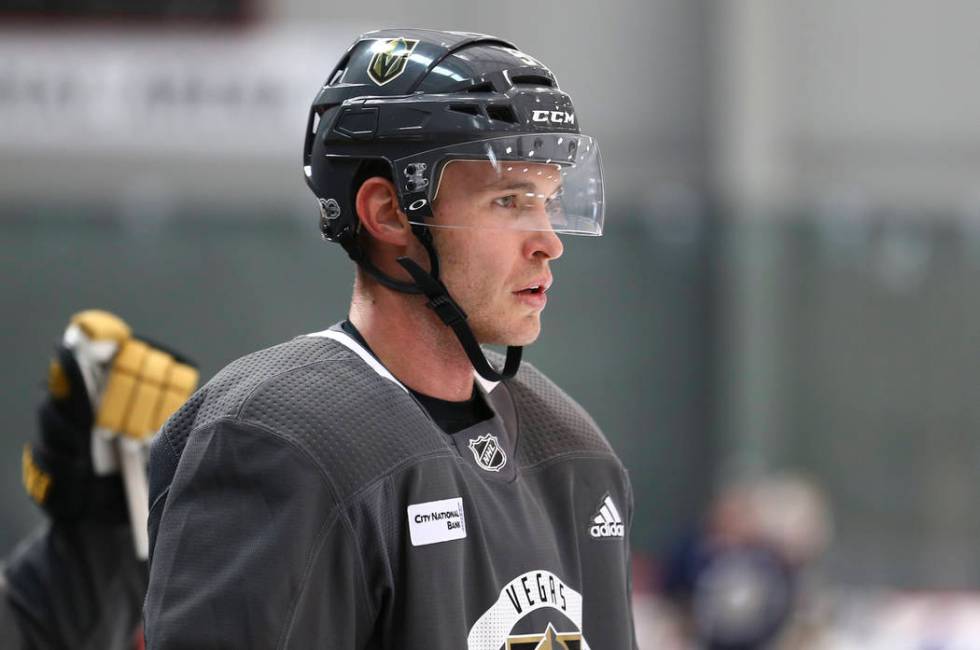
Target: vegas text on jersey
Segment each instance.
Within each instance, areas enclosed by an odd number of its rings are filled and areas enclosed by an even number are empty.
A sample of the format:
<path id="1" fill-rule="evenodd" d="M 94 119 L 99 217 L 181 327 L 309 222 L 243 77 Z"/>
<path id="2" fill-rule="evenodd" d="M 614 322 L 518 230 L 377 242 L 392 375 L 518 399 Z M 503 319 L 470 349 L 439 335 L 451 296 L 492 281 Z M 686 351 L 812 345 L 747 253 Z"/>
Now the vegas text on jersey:
<path id="1" fill-rule="evenodd" d="M 467 650 L 590 650 L 582 631 L 582 596 L 553 573 L 545 570 L 527 572 L 509 581 L 500 592 L 498 599 L 477 621 L 470 630 L 467 640 Z M 544 617 L 535 617 L 530 624 L 529 618 L 532 613 L 544 613 Z"/>

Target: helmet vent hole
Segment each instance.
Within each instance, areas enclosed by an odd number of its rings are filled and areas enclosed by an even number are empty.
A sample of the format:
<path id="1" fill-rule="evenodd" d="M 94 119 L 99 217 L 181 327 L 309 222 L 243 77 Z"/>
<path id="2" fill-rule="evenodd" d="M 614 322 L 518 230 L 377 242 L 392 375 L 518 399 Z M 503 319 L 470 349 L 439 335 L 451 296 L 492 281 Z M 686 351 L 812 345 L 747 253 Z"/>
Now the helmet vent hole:
<path id="1" fill-rule="evenodd" d="M 512 107 L 508 105 L 491 105 L 486 107 L 487 114 L 490 119 L 507 123 L 514 124 L 518 123 L 518 119 Z"/>
<path id="2" fill-rule="evenodd" d="M 328 79 L 325 85 L 330 86 L 340 83 L 345 73 L 350 61 L 351 55 L 349 51 L 338 64 Z"/>
<path id="3" fill-rule="evenodd" d="M 472 104 L 456 104 L 448 106 L 450 111 L 461 113 L 473 116 L 480 116 L 481 114 L 479 106 Z"/>
<path id="4" fill-rule="evenodd" d="M 492 84 L 493 83 L 485 82 L 470 87 L 465 90 L 465 92 L 470 93 L 487 93 L 494 92 L 494 88 Z"/>
<path id="5" fill-rule="evenodd" d="M 551 78 L 541 75 L 521 75 L 517 76 L 513 76 L 511 80 L 514 85 L 540 86 L 549 87 L 554 87 L 555 85 Z"/>

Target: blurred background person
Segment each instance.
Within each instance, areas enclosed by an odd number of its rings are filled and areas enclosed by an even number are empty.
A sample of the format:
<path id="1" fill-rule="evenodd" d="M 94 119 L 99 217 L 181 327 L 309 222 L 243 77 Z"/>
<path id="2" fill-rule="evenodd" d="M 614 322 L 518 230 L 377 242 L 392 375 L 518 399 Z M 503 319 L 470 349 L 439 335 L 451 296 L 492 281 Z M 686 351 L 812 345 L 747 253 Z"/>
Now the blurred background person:
<path id="1" fill-rule="evenodd" d="M 579 99 L 576 110 L 602 144 L 607 206 L 605 235 L 592 243 L 569 240 L 549 296 L 548 339 L 528 350 L 528 360 L 551 376 L 593 415 L 629 467 L 638 509 L 632 538 L 640 647 L 669 647 L 667 607 L 655 592 L 671 541 L 708 509 L 729 476 L 797 469 L 819 486 L 834 517 L 834 538 L 817 564 L 830 647 L 903 648 L 922 642 L 980 646 L 980 564 L 976 550 L 980 513 L 975 487 L 979 440 L 980 224 L 980 94 L 969 81 L 979 50 L 980 5 L 969 2 L 914 3 L 781 0 L 689 0 L 545 3 L 323 3 L 307 0 L 123 1 L 61 3 L 9 1 L 0 5 L 0 252 L 0 353 L 12 371 L 3 375 L 0 406 L 10 419 L 0 442 L 0 548 L 8 552 L 38 521 L 18 492 L 21 432 L 30 430 L 31 370 L 48 351 L 42 324 L 62 319 L 66 309 L 101 303 L 137 322 L 154 322 L 176 348 L 199 350 L 204 377 L 245 352 L 303 333 L 345 308 L 350 266 L 315 240 L 317 210 L 303 188 L 298 132 L 325 64 L 338 60 L 353 33 L 384 25 L 417 24 L 494 33 L 562 64 L 562 90 Z"/>
<path id="2" fill-rule="evenodd" d="M 728 483 L 711 504 L 702 522 L 681 538 L 667 556 L 662 587 L 664 594 L 676 605 L 684 635 L 696 646 L 718 650 L 746 650 L 771 647 L 812 647 L 814 642 L 805 623 L 812 614 L 815 584 L 807 584 L 808 573 L 829 544 L 831 524 L 824 497 L 812 482 L 798 476 L 784 474 L 759 476 Z"/>
<path id="3" fill-rule="evenodd" d="M 38 433 L 35 440 L 24 446 L 22 455 L 23 483 L 29 497 L 44 511 L 49 521 L 20 543 L 0 567 L 0 647 L 9 650 L 43 650 L 60 648 L 127 649 L 142 647 L 142 632 L 138 629 L 147 582 L 146 548 L 139 543 L 146 526 L 146 507 L 133 509 L 132 498 L 145 499 L 146 446 L 151 435 L 191 393 L 197 384 L 197 372 L 181 358 L 133 336 L 129 326 L 111 313 L 90 309 L 73 316 L 49 366 L 46 389 L 38 411 Z M 133 485 L 131 476 L 123 478 L 122 474 L 131 469 L 141 474 L 145 485 Z M 137 451 L 135 466 L 126 464 L 127 448 Z"/>

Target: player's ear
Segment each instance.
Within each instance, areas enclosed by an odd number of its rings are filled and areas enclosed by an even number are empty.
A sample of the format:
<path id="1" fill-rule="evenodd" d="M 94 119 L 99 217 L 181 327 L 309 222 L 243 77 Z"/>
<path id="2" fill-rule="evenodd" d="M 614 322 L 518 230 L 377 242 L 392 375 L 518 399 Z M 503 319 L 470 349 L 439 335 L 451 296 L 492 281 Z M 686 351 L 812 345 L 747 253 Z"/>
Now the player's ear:
<path id="1" fill-rule="evenodd" d="M 400 210 L 396 189 L 391 181 L 381 177 L 370 177 L 362 183 L 355 197 L 355 207 L 363 228 L 376 240 L 393 245 L 408 246 L 411 228 L 406 215 Z"/>

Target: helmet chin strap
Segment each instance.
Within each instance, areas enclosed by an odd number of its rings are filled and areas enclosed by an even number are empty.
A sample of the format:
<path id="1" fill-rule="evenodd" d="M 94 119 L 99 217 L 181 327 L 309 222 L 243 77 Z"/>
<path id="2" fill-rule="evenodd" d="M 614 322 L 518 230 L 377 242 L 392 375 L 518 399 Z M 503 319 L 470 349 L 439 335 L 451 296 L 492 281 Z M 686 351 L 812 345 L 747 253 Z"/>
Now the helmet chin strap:
<path id="1" fill-rule="evenodd" d="M 426 227 L 413 226 L 413 231 L 427 251 L 433 273 L 428 273 L 412 259 L 405 256 L 397 258 L 397 262 L 411 275 L 415 285 L 429 300 L 426 305 L 435 312 L 443 323 L 451 328 L 462 346 L 475 370 L 486 380 L 496 382 L 513 377 L 517 372 L 521 362 L 522 346 L 508 346 L 504 368 L 499 371 L 492 366 L 485 356 L 467 323 L 467 315 L 450 295 L 447 288 L 438 278 L 438 259 L 432 241 L 431 234 Z"/>
<path id="2" fill-rule="evenodd" d="M 508 346 L 505 364 L 503 370 L 497 371 L 486 358 L 466 321 L 467 317 L 465 313 L 449 294 L 444 284 L 424 271 L 417 263 L 407 257 L 400 257 L 396 260 L 412 277 L 429 301 L 426 305 L 433 310 L 443 322 L 453 330 L 474 368 L 485 379 L 496 382 L 513 377 L 519 369 L 522 355 L 522 346 Z"/>
<path id="3" fill-rule="evenodd" d="M 447 288 L 439 279 L 439 263 L 430 232 L 425 226 L 412 225 L 412 231 L 425 248 L 429 257 L 431 272 L 427 272 L 414 261 L 407 257 L 400 257 L 396 260 L 412 277 L 413 283 L 396 280 L 386 275 L 370 262 L 365 250 L 357 244 L 356 238 L 350 233 L 338 239 L 351 258 L 384 287 L 406 294 L 424 294 L 428 299 L 426 305 L 438 315 L 442 322 L 453 330 L 475 370 L 486 380 L 496 382 L 513 377 L 517 372 L 521 363 L 522 346 L 508 346 L 504 368 L 498 372 L 486 358 L 467 323 L 465 313 L 449 294 Z"/>

